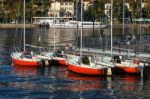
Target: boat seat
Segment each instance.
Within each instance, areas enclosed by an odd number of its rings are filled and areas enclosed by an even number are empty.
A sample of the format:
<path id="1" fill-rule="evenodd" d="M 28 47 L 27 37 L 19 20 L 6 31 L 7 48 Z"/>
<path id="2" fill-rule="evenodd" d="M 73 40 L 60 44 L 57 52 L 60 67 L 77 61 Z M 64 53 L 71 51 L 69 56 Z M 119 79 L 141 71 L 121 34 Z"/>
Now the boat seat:
<path id="1" fill-rule="evenodd" d="M 113 59 L 114 57 L 114 62 L 119 63 L 121 63 L 121 60 L 119 56 L 114 56 Z"/>
<path id="2" fill-rule="evenodd" d="M 88 56 L 83 56 L 82 59 L 82 63 L 85 64 L 90 64 L 90 61 Z"/>
<path id="3" fill-rule="evenodd" d="M 32 59 L 32 55 L 24 55 L 25 59 L 26 58 Z"/>

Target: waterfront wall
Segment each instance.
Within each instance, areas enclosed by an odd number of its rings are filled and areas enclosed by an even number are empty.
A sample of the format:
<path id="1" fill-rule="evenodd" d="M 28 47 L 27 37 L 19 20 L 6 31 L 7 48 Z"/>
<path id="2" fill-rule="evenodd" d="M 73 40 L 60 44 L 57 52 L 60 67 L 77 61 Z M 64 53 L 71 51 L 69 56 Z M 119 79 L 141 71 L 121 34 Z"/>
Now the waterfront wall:
<path id="1" fill-rule="evenodd" d="M 0 28 L 23 28 L 24 26 L 24 24 L 0 24 Z M 33 28 L 37 27 L 37 25 L 31 24 L 25 24 L 25 27 L 28 28 Z"/>
<path id="2" fill-rule="evenodd" d="M 117 24 L 113 25 L 113 35 L 119 35 L 134 34 L 148 34 L 149 36 L 150 32 L 150 24 L 141 24 L 143 25 L 137 24 L 126 24 L 125 23 L 124 28 L 123 30 L 123 25 L 121 24 Z M 0 28 L 24 28 L 24 24 L 0 24 Z M 110 26 L 104 29 L 98 29 L 102 32 L 100 34 L 109 35 L 110 35 Z M 25 27 L 28 28 L 39 28 L 38 25 L 32 24 L 25 24 Z M 94 34 L 95 36 L 100 35 L 96 33 L 98 32 L 95 32 L 96 31 L 98 30 L 94 30 L 95 34 L 94 32 Z"/>

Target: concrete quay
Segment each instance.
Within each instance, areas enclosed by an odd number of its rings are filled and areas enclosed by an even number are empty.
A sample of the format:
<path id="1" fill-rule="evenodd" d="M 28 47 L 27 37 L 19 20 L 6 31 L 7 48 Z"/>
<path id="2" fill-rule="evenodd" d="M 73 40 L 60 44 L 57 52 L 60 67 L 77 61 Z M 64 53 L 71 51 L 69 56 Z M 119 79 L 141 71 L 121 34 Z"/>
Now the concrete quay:
<path id="1" fill-rule="evenodd" d="M 24 24 L 0 24 L 0 28 L 24 28 Z M 33 24 L 25 24 L 25 27 L 28 28 L 34 28 L 38 26 L 34 24 Z"/>
<path id="2" fill-rule="evenodd" d="M 18 27 L 19 28 L 23 28 L 24 26 L 24 24 L 15 24 L 7 23 L 9 24 L 5 23 L 0 23 L 0 28 L 14 28 Z M 129 28 L 133 27 L 138 28 L 140 27 L 145 28 L 150 28 L 150 24 L 141 24 L 143 25 L 137 24 L 125 24 L 125 28 Z M 26 28 L 34 28 L 39 26 L 36 24 L 25 24 Z M 122 24 L 114 24 L 113 27 L 116 28 L 122 28 Z"/>

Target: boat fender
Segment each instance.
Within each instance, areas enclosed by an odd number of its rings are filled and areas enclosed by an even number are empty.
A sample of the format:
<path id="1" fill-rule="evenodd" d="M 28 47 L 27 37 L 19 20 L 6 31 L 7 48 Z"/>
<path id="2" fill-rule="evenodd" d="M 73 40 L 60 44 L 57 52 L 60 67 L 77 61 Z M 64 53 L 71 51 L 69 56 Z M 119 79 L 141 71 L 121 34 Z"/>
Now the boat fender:
<path id="1" fill-rule="evenodd" d="M 144 67 L 145 64 L 141 62 L 139 63 L 140 67 Z"/>
<path id="2" fill-rule="evenodd" d="M 112 71 L 111 68 L 108 68 L 107 70 L 107 74 L 108 76 L 112 75 Z"/>
<path id="3" fill-rule="evenodd" d="M 122 61 L 122 56 L 120 56 L 119 57 Z"/>
<path id="4" fill-rule="evenodd" d="M 49 65 L 49 61 L 47 60 L 45 60 L 45 66 L 48 66 Z"/>

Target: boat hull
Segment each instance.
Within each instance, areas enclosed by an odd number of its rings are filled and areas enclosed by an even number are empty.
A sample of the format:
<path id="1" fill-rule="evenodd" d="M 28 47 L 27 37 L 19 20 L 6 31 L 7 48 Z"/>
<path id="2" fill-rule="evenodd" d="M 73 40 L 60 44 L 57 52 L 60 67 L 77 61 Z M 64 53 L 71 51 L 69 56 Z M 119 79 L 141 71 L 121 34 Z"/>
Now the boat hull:
<path id="1" fill-rule="evenodd" d="M 21 59 L 17 59 L 13 57 L 12 56 L 12 61 L 13 65 L 15 65 L 19 66 L 17 65 L 22 66 L 35 67 L 40 66 L 40 62 L 33 61 L 29 61 Z"/>
<path id="2" fill-rule="evenodd" d="M 82 66 L 78 66 L 73 64 L 69 64 L 68 62 L 67 66 L 70 71 L 81 74 L 90 75 L 107 75 L 107 68 L 98 69 L 92 68 L 87 68 Z"/>
<path id="3" fill-rule="evenodd" d="M 136 74 L 140 73 L 140 71 L 139 67 L 134 67 L 120 66 L 115 66 L 114 71 L 116 73 L 123 73 L 132 74 Z"/>
<path id="4" fill-rule="evenodd" d="M 57 58 L 53 58 L 52 64 L 55 65 L 67 66 L 66 65 L 66 59 L 64 58 L 59 58 L 55 57 Z"/>

